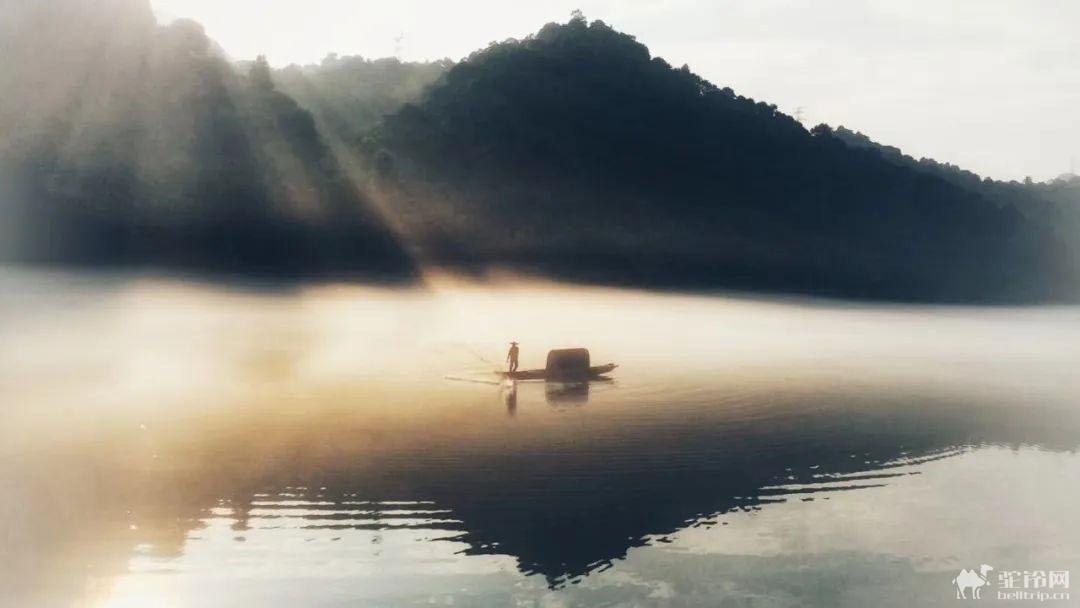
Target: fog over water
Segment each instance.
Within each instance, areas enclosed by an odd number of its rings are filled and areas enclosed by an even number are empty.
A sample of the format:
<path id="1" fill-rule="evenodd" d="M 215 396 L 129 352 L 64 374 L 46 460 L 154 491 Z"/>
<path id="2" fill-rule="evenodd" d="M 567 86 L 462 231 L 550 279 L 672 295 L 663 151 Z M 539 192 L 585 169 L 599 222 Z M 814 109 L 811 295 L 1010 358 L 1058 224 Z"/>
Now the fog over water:
<path id="1" fill-rule="evenodd" d="M 164 278 L 4 270 L 0 290 L 0 519 L 7 530 L 0 582 L 11 605 L 119 606 L 342 605 L 678 605 L 863 606 L 945 605 L 954 601 L 956 572 L 986 563 L 998 570 L 1078 570 L 1079 394 L 1080 308 L 986 308 L 882 306 L 716 294 L 678 295 L 508 280 L 481 286 L 439 279 L 424 289 L 396 290 L 337 285 L 252 286 L 244 290 Z M 508 341 L 521 342 L 523 368 L 542 367 L 548 348 L 587 346 L 595 363 L 619 363 L 610 381 L 579 385 L 496 382 Z"/>

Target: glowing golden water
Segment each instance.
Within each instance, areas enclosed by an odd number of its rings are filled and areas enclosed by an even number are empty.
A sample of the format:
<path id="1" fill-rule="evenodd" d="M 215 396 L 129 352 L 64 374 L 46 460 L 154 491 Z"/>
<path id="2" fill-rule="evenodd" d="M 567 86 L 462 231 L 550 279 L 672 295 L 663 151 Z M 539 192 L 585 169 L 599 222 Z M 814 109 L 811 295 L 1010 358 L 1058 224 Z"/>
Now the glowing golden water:
<path id="1" fill-rule="evenodd" d="M 948 581 L 961 569 L 988 562 L 1016 569 L 1079 569 L 1078 493 L 1080 314 L 1076 309 L 907 308 L 759 298 L 657 294 L 528 283 L 480 287 L 450 284 L 412 291 L 340 286 L 241 291 L 179 281 L 7 271 L 0 275 L 0 490 L 0 519 L 7 528 L 0 590 L 11 605 L 147 606 L 509 604 L 716 605 L 716 598 L 764 598 L 771 605 L 938 605 L 956 601 Z M 613 382 L 579 386 L 494 383 L 509 340 L 522 343 L 522 368 L 541 366 L 549 348 L 586 346 L 596 362 L 619 362 Z"/>

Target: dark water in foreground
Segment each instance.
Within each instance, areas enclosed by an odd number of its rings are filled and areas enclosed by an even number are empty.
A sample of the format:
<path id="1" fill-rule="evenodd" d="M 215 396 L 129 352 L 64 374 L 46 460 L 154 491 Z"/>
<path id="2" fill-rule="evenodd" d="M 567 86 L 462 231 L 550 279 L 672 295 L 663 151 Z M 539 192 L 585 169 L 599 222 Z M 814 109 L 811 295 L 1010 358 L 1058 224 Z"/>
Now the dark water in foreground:
<path id="1" fill-rule="evenodd" d="M 826 303 L 660 295 L 536 286 L 407 293 L 338 288 L 243 294 L 178 283 L 6 272 L 0 276 L 0 417 L 0 513 L 5 552 L 0 557 L 0 605 L 111 607 L 160 606 L 954 606 L 956 573 L 986 564 L 995 567 L 980 602 L 1024 604 L 996 598 L 999 571 L 1080 571 L 1080 409 L 1080 309 L 993 309 L 844 307 Z M 612 382 L 575 386 L 522 382 L 513 387 L 491 383 L 486 360 L 498 361 L 509 338 L 522 342 L 524 367 L 539 366 L 548 347 L 587 345 L 598 362 L 620 362 Z"/>

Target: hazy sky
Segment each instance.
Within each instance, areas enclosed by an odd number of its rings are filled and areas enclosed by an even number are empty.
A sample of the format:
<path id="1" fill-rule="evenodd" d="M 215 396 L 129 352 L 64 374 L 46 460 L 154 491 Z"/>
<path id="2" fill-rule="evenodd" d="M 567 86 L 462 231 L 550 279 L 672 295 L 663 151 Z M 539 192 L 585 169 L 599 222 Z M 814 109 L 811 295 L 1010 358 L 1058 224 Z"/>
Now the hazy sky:
<path id="1" fill-rule="evenodd" d="M 404 60 L 460 58 L 492 41 L 527 35 L 549 21 L 565 21 L 573 8 L 633 35 L 675 66 L 688 63 L 692 69 L 718 85 L 775 104 L 791 115 L 801 106 L 805 123 L 825 122 L 854 128 L 917 157 L 928 156 L 1001 179 L 1048 179 L 1080 165 L 1080 2 L 1073 0 L 547 0 L 543 2 L 510 2 L 503 0 L 152 0 L 161 18 L 194 17 L 234 57 L 242 59 L 265 53 L 275 65 L 316 62 L 330 52 L 378 57 L 398 54 Z"/>

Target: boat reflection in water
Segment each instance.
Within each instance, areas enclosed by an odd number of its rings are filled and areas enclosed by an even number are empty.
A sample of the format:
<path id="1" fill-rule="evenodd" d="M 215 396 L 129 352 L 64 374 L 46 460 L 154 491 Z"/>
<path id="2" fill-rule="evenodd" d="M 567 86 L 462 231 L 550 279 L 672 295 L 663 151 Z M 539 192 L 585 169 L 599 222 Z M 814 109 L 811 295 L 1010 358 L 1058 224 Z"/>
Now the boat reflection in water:
<path id="1" fill-rule="evenodd" d="M 508 416 L 513 417 L 517 415 L 519 392 L 538 394 L 542 384 L 547 404 L 553 407 L 580 406 L 587 404 L 589 400 L 590 388 L 590 382 L 569 382 L 547 381 L 530 382 L 520 381 L 508 381 L 500 389 L 502 397 Z M 611 384 L 610 380 L 592 382 L 605 382 Z"/>
<path id="2" fill-rule="evenodd" d="M 584 382 L 549 382 L 545 383 L 545 396 L 549 405 L 554 406 L 579 406 L 587 404 L 589 400 L 590 388 L 590 382 L 586 381 Z"/>

